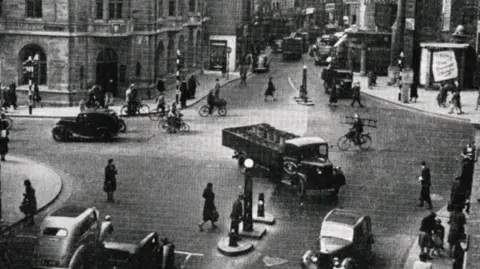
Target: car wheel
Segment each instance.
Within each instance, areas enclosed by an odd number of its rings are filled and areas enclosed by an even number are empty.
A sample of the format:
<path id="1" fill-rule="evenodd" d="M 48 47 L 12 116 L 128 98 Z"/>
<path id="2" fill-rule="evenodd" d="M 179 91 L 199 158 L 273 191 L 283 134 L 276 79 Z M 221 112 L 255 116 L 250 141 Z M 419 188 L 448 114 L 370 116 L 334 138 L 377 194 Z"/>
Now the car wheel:
<path id="1" fill-rule="evenodd" d="M 128 112 L 127 114 L 128 110 L 128 106 L 127 105 L 123 105 L 120 110 L 120 115 L 123 116 L 127 116 Z"/>
<path id="2" fill-rule="evenodd" d="M 62 142 L 67 141 L 70 136 L 69 131 L 65 129 L 66 128 L 59 126 L 57 126 L 52 129 L 52 136 L 54 140 L 58 142 Z"/>
<path id="3" fill-rule="evenodd" d="M 300 175 L 295 176 L 298 177 L 295 181 L 296 181 L 297 191 L 296 191 L 298 196 L 301 198 L 305 196 L 306 194 L 306 186 L 305 188 L 306 181 L 304 177 Z"/>
<path id="4" fill-rule="evenodd" d="M 105 142 L 111 140 L 112 137 L 110 133 L 107 129 L 103 128 L 101 128 L 97 130 L 98 136 L 98 137 L 100 140 Z"/>
<path id="5" fill-rule="evenodd" d="M 126 132 L 127 128 L 125 121 L 123 119 L 119 119 L 119 131 L 123 133 L 125 133 Z"/>
<path id="6" fill-rule="evenodd" d="M 10 118 L 6 118 L 1 120 L 4 122 L 6 122 L 7 125 L 6 130 L 10 130 L 13 126 L 13 120 Z"/>

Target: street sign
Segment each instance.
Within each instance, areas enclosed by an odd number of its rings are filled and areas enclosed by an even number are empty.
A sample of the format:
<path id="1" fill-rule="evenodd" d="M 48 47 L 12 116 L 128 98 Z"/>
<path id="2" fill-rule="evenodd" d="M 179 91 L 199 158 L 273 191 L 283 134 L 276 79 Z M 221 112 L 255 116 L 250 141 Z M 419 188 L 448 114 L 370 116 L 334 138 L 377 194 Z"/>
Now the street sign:
<path id="1" fill-rule="evenodd" d="M 232 48 L 231 47 L 227 47 L 227 53 L 231 53 L 232 52 Z"/>
<path id="2" fill-rule="evenodd" d="M 331 12 L 335 11 L 335 4 L 333 3 L 329 3 L 325 5 L 325 11 L 327 12 Z"/>

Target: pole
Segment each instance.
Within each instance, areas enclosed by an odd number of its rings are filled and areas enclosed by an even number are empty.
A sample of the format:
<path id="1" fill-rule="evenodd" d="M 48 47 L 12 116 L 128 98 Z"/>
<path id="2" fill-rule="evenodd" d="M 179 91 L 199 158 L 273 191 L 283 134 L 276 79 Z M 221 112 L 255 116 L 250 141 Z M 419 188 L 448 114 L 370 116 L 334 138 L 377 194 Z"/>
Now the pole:
<path id="1" fill-rule="evenodd" d="M 230 53 L 227 53 L 227 59 L 226 74 L 226 78 L 228 81 L 229 77 L 229 61 Z"/>
<path id="2" fill-rule="evenodd" d="M 246 169 L 245 174 L 245 182 L 244 203 L 244 207 L 243 226 L 243 230 L 249 232 L 253 231 L 253 222 L 252 206 L 253 198 L 252 200 L 253 193 L 252 195 L 253 189 L 253 180 L 251 174 L 251 167 L 253 167 L 253 163 L 252 161 L 252 165 L 245 165 Z M 248 159 L 245 161 L 249 160 L 251 161 L 252 160 Z"/>

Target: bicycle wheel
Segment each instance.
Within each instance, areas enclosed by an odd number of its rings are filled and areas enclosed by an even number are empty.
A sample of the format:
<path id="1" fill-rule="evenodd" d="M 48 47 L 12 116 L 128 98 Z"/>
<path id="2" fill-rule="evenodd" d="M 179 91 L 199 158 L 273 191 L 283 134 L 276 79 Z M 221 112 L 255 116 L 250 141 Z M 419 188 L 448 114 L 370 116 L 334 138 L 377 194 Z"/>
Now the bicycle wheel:
<path id="1" fill-rule="evenodd" d="M 338 148 L 343 151 L 344 151 L 350 148 L 351 144 L 351 143 L 350 139 L 345 136 L 341 136 L 343 137 L 340 137 L 337 143 Z"/>
<path id="2" fill-rule="evenodd" d="M 209 114 L 209 107 L 205 105 L 201 107 L 200 107 L 199 111 L 199 115 L 203 117 L 207 117 Z"/>
<path id="3" fill-rule="evenodd" d="M 190 130 L 190 129 L 189 125 L 184 122 L 182 122 L 180 126 L 180 131 L 187 132 Z"/>
<path id="4" fill-rule="evenodd" d="M 1 121 L 3 121 L 7 123 L 7 125 L 6 129 L 9 130 L 13 127 L 13 120 L 10 118 L 6 118 Z"/>
<path id="5" fill-rule="evenodd" d="M 150 110 L 148 105 L 144 104 L 141 104 L 137 109 L 138 116 L 139 115 L 145 115 L 149 114 Z"/>
<path id="6" fill-rule="evenodd" d="M 222 107 L 218 108 L 218 114 L 221 116 L 226 116 L 227 112 L 227 111 L 226 107 Z"/>
<path id="7" fill-rule="evenodd" d="M 363 150 L 368 150 L 371 146 L 372 143 L 371 138 L 369 135 L 361 135 L 360 139 L 360 143 L 359 147 Z"/>
<path id="8" fill-rule="evenodd" d="M 154 109 L 148 113 L 149 119 L 153 121 L 157 121 L 161 118 L 161 114 L 159 110 L 158 112 L 158 109 L 154 108 L 156 109 Z"/>
<path id="9" fill-rule="evenodd" d="M 120 110 L 120 115 L 123 116 L 127 116 L 128 112 L 127 114 L 128 110 L 128 106 L 127 105 L 123 105 Z"/>
<path id="10" fill-rule="evenodd" d="M 160 120 L 158 123 L 158 128 L 161 129 L 166 129 L 168 126 L 168 124 L 166 120 Z"/>

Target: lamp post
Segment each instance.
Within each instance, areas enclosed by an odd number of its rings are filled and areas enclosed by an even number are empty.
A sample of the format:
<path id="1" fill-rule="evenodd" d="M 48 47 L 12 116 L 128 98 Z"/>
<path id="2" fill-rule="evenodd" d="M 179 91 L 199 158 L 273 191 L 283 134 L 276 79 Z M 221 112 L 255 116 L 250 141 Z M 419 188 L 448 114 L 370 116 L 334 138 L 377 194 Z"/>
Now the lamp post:
<path id="1" fill-rule="evenodd" d="M 250 232 L 254 231 L 253 230 L 253 221 L 252 202 L 253 182 L 251 174 L 251 170 L 254 166 L 254 161 L 250 159 L 246 159 L 244 162 L 245 172 L 245 176 L 244 205 L 243 227 L 243 231 Z"/>

